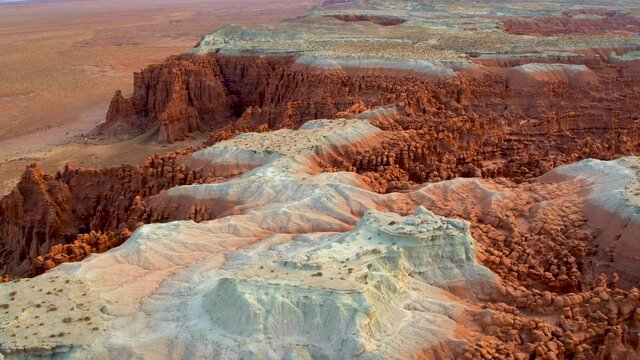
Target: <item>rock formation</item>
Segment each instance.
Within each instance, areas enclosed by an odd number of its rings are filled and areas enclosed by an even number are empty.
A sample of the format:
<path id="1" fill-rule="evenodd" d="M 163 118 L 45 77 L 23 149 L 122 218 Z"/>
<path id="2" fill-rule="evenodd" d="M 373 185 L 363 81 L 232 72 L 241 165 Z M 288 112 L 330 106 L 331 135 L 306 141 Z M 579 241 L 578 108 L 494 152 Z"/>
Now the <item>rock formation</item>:
<path id="1" fill-rule="evenodd" d="M 368 119 L 386 132 L 377 145 L 333 160 L 323 167 L 324 171 L 358 171 L 379 193 L 405 189 L 417 183 L 441 181 L 458 177 L 507 177 L 517 182 L 528 181 L 560 165 L 587 158 L 612 159 L 618 155 L 638 154 L 638 115 L 634 104 L 638 102 L 636 74 L 637 62 L 633 57 L 567 56 L 561 59 L 515 55 L 508 57 L 480 56 L 474 59 L 482 68 L 459 69 L 455 78 L 435 78 L 415 73 L 393 73 L 372 69 L 374 75 L 351 68 L 328 70 L 303 67 L 295 57 L 232 56 L 215 54 L 177 56 L 160 65 L 154 65 L 135 75 L 133 96 L 126 100 L 119 91 L 114 97 L 105 123 L 97 130 L 110 136 L 152 131 L 157 132 L 159 141 L 178 141 L 197 131 L 212 131 L 210 145 L 243 132 L 298 127 L 309 119 L 340 117 Z M 34 188 L 41 196 L 18 190 L 4 200 L 0 216 L 3 222 L 2 267 L 4 272 L 16 276 L 26 275 L 34 260 L 36 274 L 68 258 L 81 259 L 88 249 L 74 245 L 77 235 L 111 239 L 107 243 L 118 244 L 125 239 L 120 235 L 134 230 L 141 223 L 173 219 L 172 215 L 130 214 L 138 196 L 143 208 L 148 198 L 171 186 L 216 180 L 196 167 L 174 164 L 180 154 L 171 154 L 164 158 L 150 159 L 145 165 L 101 170 L 68 169 L 37 186 L 27 184 L 31 176 L 28 171 L 20 186 Z M 21 207 L 28 203 L 31 208 L 48 209 L 25 216 Z M 67 248 L 45 255 L 54 244 L 66 244 Z M 560 60 L 568 64 L 548 64 Z M 48 207 L 52 201 L 58 208 Z"/>
<path id="2" fill-rule="evenodd" d="M 71 193 L 68 185 L 54 180 L 51 176 L 43 175 L 39 167 L 35 164 L 26 169 L 18 185 L 11 194 L 2 199 L 0 206 L 0 216 L 2 220 L 2 226 L 1 237 L 3 241 L 3 248 L 2 252 L 3 266 L 12 265 L 10 269 L 5 268 L 5 272 L 21 275 L 29 267 L 30 260 L 42 253 L 58 242 L 63 242 L 70 234 L 73 206 L 71 202 Z"/>
<path id="3" fill-rule="evenodd" d="M 66 248 L 81 233 L 94 238 L 93 232 L 101 233 L 99 237 L 117 238 L 115 245 L 127 238 L 120 235 L 134 230 L 147 219 L 143 200 L 173 186 L 208 181 L 197 169 L 189 170 L 175 160 L 195 150 L 189 149 L 180 152 L 150 158 L 143 166 L 126 166 L 99 170 L 87 169 L 75 169 L 68 165 L 54 176 L 44 175 L 36 164 L 27 168 L 15 190 L 4 198 L 0 204 L 2 247 L 0 251 L 2 272 L 16 276 L 23 276 L 31 273 L 32 261 L 37 274 L 60 263 L 68 261 L 68 257 L 81 259 L 88 254 L 86 248 L 61 251 L 60 247 Z M 51 256 L 39 257 L 49 252 L 53 248 Z M 83 235 L 78 240 L 85 243 Z M 103 252 L 112 246 L 101 248 Z"/>
<path id="4" fill-rule="evenodd" d="M 243 338 L 255 339 L 245 354 L 250 357 L 265 355 L 272 358 L 281 358 L 291 354 L 302 357 L 350 358 L 356 354 L 376 358 L 409 358 L 423 349 L 445 338 L 462 310 L 454 306 L 446 310 L 447 317 L 441 313 L 441 289 L 474 299 L 490 297 L 491 292 L 499 288 L 494 276 L 485 268 L 473 262 L 473 242 L 465 222 L 440 218 L 420 207 L 415 213 L 404 218 L 392 213 L 367 212 L 351 232 L 334 237 L 315 237 L 315 247 L 295 242 L 279 247 L 276 255 L 268 254 L 240 267 L 236 273 L 226 274 L 219 284 L 204 296 L 204 310 L 214 325 L 219 339 L 231 340 L 233 344 Z M 221 340 L 218 352 L 231 356 L 236 352 L 235 345 L 228 347 Z M 246 314 L 243 321 L 238 321 L 236 314 Z M 420 296 L 427 293 L 434 294 L 429 297 Z M 278 339 L 276 348 L 272 339 Z"/>
<path id="5" fill-rule="evenodd" d="M 80 236 L 72 245 L 55 245 L 43 259 L 45 269 L 57 264 L 57 256 L 75 262 L 90 253 L 101 253 L 128 237 L 124 245 L 74 264 L 62 264 L 40 276 L 0 286 L 0 296 L 7 320 L 0 328 L 0 352 L 20 357 L 26 347 L 34 354 L 46 355 L 54 348 L 72 358 L 113 353 L 165 357 L 181 343 L 192 356 L 206 353 L 221 357 L 250 356 L 260 353 L 275 358 L 290 356 L 359 356 L 375 358 L 440 357 L 469 358 L 509 358 L 636 357 L 639 296 L 626 259 L 598 249 L 599 234 L 623 231 L 625 222 L 599 223 L 605 211 L 636 224 L 638 158 L 604 162 L 584 161 L 554 170 L 534 181 L 517 184 L 505 179 L 457 179 L 419 186 L 401 193 L 377 194 L 373 177 L 344 172 L 322 172 L 350 154 L 357 154 L 382 142 L 386 133 L 359 119 L 309 121 L 298 130 L 246 134 L 173 159 L 172 166 L 199 167 L 212 178 L 189 185 L 164 185 L 170 188 L 146 199 L 134 198 L 131 212 L 156 222 L 116 236 L 96 232 Z M 77 317 L 46 310 L 68 308 L 73 304 L 82 303 Z M 156 157 L 146 169 L 161 169 L 168 180 L 165 158 Z M 24 336 L 37 321 L 44 321 L 34 336 Z M 349 334 L 344 342 L 333 341 L 340 334 Z M 250 337 L 252 346 L 237 346 Z M 322 306 L 311 300 L 322 298 Z M 304 330 L 313 327 L 315 336 Z"/>
<path id="6" fill-rule="evenodd" d="M 101 131 L 106 135 L 122 135 L 135 134 L 138 130 L 137 128 L 140 126 L 135 109 L 130 99 L 125 99 L 120 91 L 118 90 L 111 101 L 109 109 L 106 116 L 106 121 L 101 127 Z"/>
<path id="7" fill-rule="evenodd" d="M 572 67 L 530 64 L 525 67 L 505 68 L 490 65 L 483 76 L 471 71 L 451 80 L 422 80 L 419 75 L 398 76 L 381 73 L 374 76 L 342 71 L 317 72 L 299 68 L 293 58 L 231 57 L 210 54 L 206 55 L 184 55 L 167 60 L 164 64 L 152 66 L 137 74 L 132 99 L 126 100 L 116 93 L 108 118 L 101 131 L 138 124 L 138 131 L 160 128 L 159 141 L 171 142 L 186 138 L 189 133 L 205 129 L 219 131 L 224 128 L 253 130 L 265 125 L 268 129 L 293 128 L 310 119 L 333 117 L 357 104 L 370 108 L 401 105 L 405 129 L 438 120 L 443 122 L 470 121 L 480 116 L 492 125 L 500 121 L 506 123 L 505 133 L 533 132 L 583 131 L 599 118 L 609 119 L 597 127 L 628 129 L 638 115 L 632 107 L 638 96 L 635 92 L 635 77 L 626 75 L 635 67 L 633 62 L 614 62 L 593 58 L 573 61 Z M 132 122 L 130 102 L 138 118 Z M 559 71 L 569 75 L 553 75 Z M 580 62 L 590 64 L 579 67 Z M 488 64 L 487 59 L 477 60 Z"/>
<path id="8" fill-rule="evenodd" d="M 560 2 L 534 1 L 535 5 L 428 1 L 336 0 L 277 26 L 226 26 L 204 36 L 192 53 L 173 57 L 136 73 L 131 98 L 115 93 L 106 120 L 92 135 L 101 138 L 125 138 L 148 132 L 159 142 L 173 143 L 204 133 L 210 137 L 201 147 L 151 157 L 143 164 L 96 170 L 67 167 L 51 177 L 34 165 L 28 167 L 16 189 L 0 201 L 0 356 L 25 356 L 187 358 L 313 358 L 610 359 L 639 358 L 640 304 L 637 233 L 640 229 L 640 123 L 637 105 L 640 101 L 640 27 L 634 1 L 622 1 L 597 9 Z"/>
<path id="9" fill-rule="evenodd" d="M 546 17 L 526 18 L 510 17 L 503 20 L 504 28 L 506 32 L 522 35 L 526 34 L 537 35 L 574 34 L 578 33 L 583 34 L 591 34 L 596 35 L 617 33 L 632 36 L 640 31 L 640 19 L 633 16 L 613 10 L 605 9 L 579 9 L 563 11 L 560 17 Z"/>

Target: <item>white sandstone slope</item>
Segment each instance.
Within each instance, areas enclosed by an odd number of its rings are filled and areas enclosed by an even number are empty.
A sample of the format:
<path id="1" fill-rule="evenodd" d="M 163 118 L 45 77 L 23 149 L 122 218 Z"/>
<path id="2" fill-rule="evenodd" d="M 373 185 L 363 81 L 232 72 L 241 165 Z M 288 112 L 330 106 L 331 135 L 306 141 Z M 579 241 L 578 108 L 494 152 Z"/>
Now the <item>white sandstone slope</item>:
<path id="1" fill-rule="evenodd" d="M 624 217 L 632 218 L 640 213 L 640 160 L 635 157 L 626 157 L 613 161 L 604 161 L 592 159 L 586 160 L 554 169 L 548 176 L 558 175 L 582 180 L 589 185 L 589 193 L 585 198 L 598 206 Z"/>
<path id="2" fill-rule="evenodd" d="M 640 242 L 637 237 L 640 232 L 640 157 L 625 157 L 614 161 L 603 161 L 590 159 L 557 168 L 546 176 L 551 177 L 566 177 L 579 180 L 587 184 L 588 191 L 584 195 L 586 206 L 585 213 L 589 219 L 589 225 L 597 235 L 598 249 L 598 257 L 600 261 L 610 267 L 624 278 L 630 280 L 628 285 L 635 286 L 640 279 L 637 275 L 637 267 L 640 261 Z"/>
<path id="3" fill-rule="evenodd" d="M 556 64 L 536 63 L 528 63 L 528 64 L 517 66 L 510 69 L 507 74 L 509 87 L 518 90 L 525 90 L 531 88 L 541 88 L 553 83 L 577 86 L 588 86 L 593 87 L 598 85 L 599 81 L 597 75 L 585 65 Z"/>
<path id="4" fill-rule="evenodd" d="M 490 288 L 494 278 L 488 270 L 475 263 L 473 242 L 466 222 L 438 217 L 422 208 L 406 218 L 393 213 L 368 212 L 351 232 L 335 235 L 319 234 L 295 237 L 292 241 L 271 246 L 267 251 L 259 252 L 249 248 L 250 257 L 243 252 L 223 266 L 211 290 L 203 295 L 202 311 L 210 320 L 212 338 L 223 358 L 236 356 L 237 344 L 245 341 L 251 344 L 243 351 L 246 358 L 325 358 L 338 359 L 355 357 L 382 359 L 411 357 L 421 350 L 446 339 L 451 339 L 463 306 L 452 301 L 447 289 L 471 293 L 473 289 Z"/>
<path id="5" fill-rule="evenodd" d="M 298 131 L 284 130 L 259 134 L 246 134 L 194 154 L 192 159 L 230 174 L 244 173 L 223 183 L 177 187 L 165 193 L 157 200 L 170 207 L 197 200 L 230 200 L 229 216 L 206 222 L 179 221 L 142 226 L 124 245 L 100 255 L 93 255 L 79 263 L 64 264 L 42 276 L 0 287 L 0 300 L 15 291 L 25 309 L 11 305 L 0 328 L 0 352 L 11 358 L 48 354 L 62 358 L 125 359 L 129 358 L 166 359 L 325 358 L 408 358 L 438 344 L 455 340 L 456 321 L 466 310 L 462 297 L 488 297 L 496 293 L 496 278 L 489 270 L 475 263 L 473 242 L 466 222 L 438 217 L 421 208 L 406 218 L 394 213 L 380 213 L 375 209 L 394 209 L 406 214 L 416 208 L 405 194 L 380 195 L 367 190 L 357 173 L 319 173 L 320 164 L 335 155 L 377 142 L 379 130 L 365 121 L 332 120 L 308 122 Z M 36 307 L 29 299 L 44 301 L 43 306 L 57 306 L 59 312 Z"/>
<path id="6" fill-rule="evenodd" d="M 146 225 L 138 229 L 122 246 L 76 263 L 66 263 L 37 278 L 4 284 L 0 288 L 0 352 L 8 360 L 41 357 L 68 359 L 333 359 L 352 358 L 375 359 L 405 359 L 422 355 L 428 358 L 446 347 L 456 347 L 457 341 L 471 340 L 480 331 L 472 316 L 480 310 L 473 303 L 505 295 L 497 277 L 475 261 L 474 244 L 467 222 L 439 217 L 416 205 L 440 203 L 472 216 L 474 210 L 499 217 L 501 205 L 512 203 L 516 195 L 511 189 L 480 179 L 459 179 L 426 186 L 411 192 L 382 195 L 369 191 L 362 177 L 354 173 L 320 171 L 341 154 L 377 143 L 380 130 L 361 120 L 310 121 L 297 131 L 286 130 L 242 135 L 193 154 L 191 160 L 227 176 L 235 175 L 226 182 L 176 187 L 156 197 L 154 205 L 178 211 L 200 201 L 219 209 L 217 219 L 198 223 L 183 221 Z M 598 199 L 625 191 L 624 200 L 637 192 L 637 157 L 611 162 L 583 162 L 554 171 L 547 180 L 587 189 L 586 198 L 597 209 L 612 208 Z M 604 223 L 603 233 L 614 231 Z"/>

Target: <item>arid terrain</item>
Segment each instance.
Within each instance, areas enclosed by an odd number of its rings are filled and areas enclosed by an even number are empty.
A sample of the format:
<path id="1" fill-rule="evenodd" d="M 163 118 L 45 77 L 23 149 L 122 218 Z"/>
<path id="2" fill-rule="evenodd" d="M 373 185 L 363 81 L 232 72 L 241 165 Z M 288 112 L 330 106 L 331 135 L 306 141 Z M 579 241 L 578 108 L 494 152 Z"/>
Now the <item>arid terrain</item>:
<path id="1" fill-rule="evenodd" d="M 298 15 L 310 6 L 313 1 L 264 1 L 190 0 L 177 2 L 160 0 L 144 1 L 59 1 L 0 4 L 0 144 L 0 194 L 6 194 L 16 183 L 25 166 L 37 160 L 49 171 L 55 171 L 68 161 L 85 166 L 108 166 L 140 162 L 155 152 L 168 150 L 157 147 L 137 145 L 140 141 L 133 141 L 122 146 L 90 146 L 74 138 L 81 134 L 87 132 L 103 121 L 114 89 L 130 89 L 133 72 L 168 56 L 184 52 L 195 45 L 203 34 L 228 23 L 249 24 L 257 22 L 266 23 Z"/>
<path id="2" fill-rule="evenodd" d="M 284 20 L 273 17 L 203 31 L 192 48 L 135 70 L 130 86 L 112 88 L 101 117 L 66 144 L 53 147 L 42 164 L 30 161 L 0 206 L 0 358 L 291 359 L 640 359 L 640 41 L 640 5 L 633 1 L 579 1 L 351 0 L 330 0 Z"/>

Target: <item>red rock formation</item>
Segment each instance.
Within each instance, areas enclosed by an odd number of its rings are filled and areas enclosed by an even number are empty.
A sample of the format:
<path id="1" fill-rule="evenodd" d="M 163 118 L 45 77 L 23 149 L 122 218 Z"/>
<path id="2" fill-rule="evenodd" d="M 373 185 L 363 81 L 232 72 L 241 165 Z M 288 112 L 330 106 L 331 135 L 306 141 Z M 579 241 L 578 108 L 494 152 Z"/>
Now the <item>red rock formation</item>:
<path id="1" fill-rule="evenodd" d="M 310 119 L 330 118 L 358 103 L 368 108 L 400 104 L 409 117 L 400 126 L 418 128 L 433 121 L 467 121 L 467 117 L 490 118 L 511 125 L 528 120 L 527 131 L 583 130 L 592 124 L 605 123 L 607 127 L 627 128 L 637 114 L 634 104 L 637 99 L 633 63 L 606 63 L 599 57 L 589 57 L 571 62 L 588 64 L 592 81 L 557 82 L 552 76 L 548 79 L 538 77 L 534 88 L 511 88 L 513 75 L 505 69 L 491 66 L 484 75 L 470 74 L 451 80 L 430 81 L 413 76 L 382 73 L 377 76 L 348 71 L 317 71 L 295 65 L 293 58 L 231 57 L 209 54 L 201 56 L 185 55 L 173 58 L 162 64 L 151 66 L 135 76 L 134 92 L 130 101 L 137 115 L 137 121 L 130 121 L 131 112 L 127 101 L 115 95 L 108 123 L 136 123 L 139 131 L 160 128 L 159 140 L 171 142 L 185 138 L 189 133 L 198 130 L 246 131 L 262 126 L 271 129 L 295 127 Z"/>
<path id="2" fill-rule="evenodd" d="M 640 126 L 633 121 L 608 128 L 604 125 L 599 129 L 581 129 L 579 124 L 570 124 L 571 118 L 550 122 L 545 129 L 537 123 L 530 129 L 515 129 L 509 126 L 527 121 L 520 117 L 479 117 L 472 114 L 445 121 L 435 118 L 426 122 L 418 129 L 390 132 L 383 143 L 351 161 L 348 167 L 354 167 L 361 173 L 375 172 L 385 178 L 392 191 L 406 182 L 418 183 L 445 180 L 457 177 L 507 177 L 519 182 L 537 177 L 557 166 L 587 158 L 611 159 L 623 154 L 637 154 L 640 150 Z M 566 125 L 569 129 L 563 131 L 560 127 Z"/>
<path id="3" fill-rule="evenodd" d="M 208 181 L 199 169 L 189 169 L 179 161 L 180 157 L 196 150 L 192 148 L 180 152 L 153 156 L 142 166 L 124 166 L 99 170 L 87 169 L 74 169 L 69 166 L 54 176 L 43 175 L 37 165 L 30 166 L 25 172 L 16 189 L 0 201 L 0 232 L 2 240 L 0 247 L 0 270 L 15 276 L 24 276 L 31 273 L 32 261 L 42 255 L 52 251 L 54 264 L 62 262 L 64 255 L 71 251 L 74 258 L 82 258 L 92 252 L 101 252 L 124 241 L 129 233 L 145 222 L 151 216 L 145 212 L 146 199 L 174 186 Z M 96 247 L 93 240 L 89 242 L 90 249 L 78 254 L 66 248 L 52 248 L 56 245 L 72 243 L 77 236 L 94 232 L 107 237 L 111 246 Z M 36 260 L 35 269 L 37 273 L 51 267 L 51 263 L 45 264 L 47 258 Z M 85 242 L 81 236 L 77 240 Z"/>
<path id="4" fill-rule="evenodd" d="M 398 17 L 390 16 L 375 16 L 360 14 L 346 14 L 344 15 L 328 15 L 328 16 L 344 22 L 370 22 L 378 25 L 385 26 L 392 26 L 401 24 L 406 22 L 406 20 Z"/>
<path id="5" fill-rule="evenodd" d="M 130 99 L 125 99 L 119 89 L 112 98 L 108 112 L 106 116 L 106 122 L 101 127 L 101 131 L 106 135 L 115 135 L 135 133 L 138 131 L 137 128 L 139 126 L 135 109 Z"/>
<path id="6" fill-rule="evenodd" d="M 607 275 L 595 273 L 589 261 L 597 247 L 592 233 L 587 226 L 583 205 L 578 195 L 582 186 L 578 181 L 571 183 L 537 183 L 516 185 L 502 179 L 480 183 L 471 181 L 456 185 L 441 183 L 424 190 L 426 196 L 420 197 L 419 202 L 440 215 L 465 219 L 471 222 L 471 231 L 478 244 L 477 259 L 499 275 L 507 292 L 501 303 L 486 302 L 478 304 L 484 309 L 471 319 L 481 327 L 481 335 L 471 340 L 468 346 L 450 346 L 456 358 L 474 359 L 503 358 L 528 359 L 532 357 L 543 359 L 578 358 L 637 358 L 638 345 L 637 324 L 640 293 L 636 288 L 625 290 L 618 288 L 619 277 L 614 273 Z M 487 202 L 486 191 L 495 191 L 496 196 L 506 196 L 504 200 Z"/>
<path id="7" fill-rule="evenodd" d="M 510 17 L 502 20 L 503 24 L 504 30 L 510 33 L 521 35 L 543 35 L 572 34 L 607 34 L 615 33 L 630 36 L 634 34 L 640 33 L 640 19 L 630 15 L 612 10 L 594 9 L 577 9 L 563 12 L 561 16 L 557 17 L 533 17 L 529 18 L 517 17 Z"/>
<path id="8" fill-rule="evenodd" d="M 133 128 L 138 132 L 150 129 L 160 129 L 158 141 L 163 142 L 172 142 L 183 139 L 190 133 L 203 129 L 203 126 L 213 126 L 221 122 L 226 122 L 233 114 L 233 102 L 224 84 L 219 67 L 213 58 L 203 57 L 191 62 L 178 57 L 168 60 L 167 64 L 151 66 L 140 73 L 134 74 L 134 92 L 131 99 L 122 99 L 119 90 L 115 95 L 110 108 L 106 123 L 97 129 L 99 134 L 108 135 L 118 132 L 120 128 Z M 116 125 L 124 122 L 127 126 Z"/>
<path id="9" fill-rule="evenodd" d="M 68 185 L 60 182 L 47 175 L 43 175 L 39 167 L 35 164 L 27 168 L 16 188 L 0 201 L 0 237 L 3 241 L 0 253 L 1 265 L 4 271 L 17 275 L 23 275 L 30 268 L 30 260 L 57 243 L 64 242 L 65 238 L 71 235 L 71 231 L 73 205 L 70 198 L 70 190 Z M 12 265 L 7 269 L 8 264 Z"/>
<path id="10" fill-rule="evenodd" d="M 365 153 L 353 154 L 325 166 L 325 171 L 356 170 L 369 178 L 372 186 L 382 192 L 405 188 L 415 183 L 444 180 L 459 176 L 507 177 L 519 182 L 534 178 L 556 166 L 588 157 L 607 159 L 620 155 L 640 153 L 637 103 L 640 98 L 631 62 L 608 63 L 597 57 L 584 58 L 599 81 L 595 89 L 577 84 L 557 82 L 543 77 L 543 85 L 519 90 L 509 88 L 509 72 L 498 66 L 482 74 L 467 74 L 452 80 L 431 80 L 409 75 L 382 73 L 378 76 L 348 71 L 322 71 L 296 66 L 292 58 L 228 57 L 210 54 L 203 56 L 184 55 L 172 58 L 159 65 L 154 65 L 135 75 L 135 86 L 132 98 L 127 100 L 118 92 L 114 98 L 102 131 L 158 129 L 161 141 L 178 141 L 194 131 L 213 130 L 210 143 L 226 139 L 241 132 L 294 127 L 309 119 L 343 116 L 365 117 L 387 132 L 385 140 Z M 139 222 L 165 220 L 170 214 L 151 219 L 129 214 L 136 195 L 144 201 L 170 186 L 206 181 L 207 176 L 176 162 L 177 154 L 150 159 L 144 166 L 128 166 L 97 171 L 67 169 L 54 177 L 45 177 L 34 169 L 28 170 L 18 189 L 2 201 L 1 215 L 3 240 L 0 266 L 15 275 L 24 275 L 29 262 L 56 244 L 73 242 L 78 234 L 97 232 L 119 234 L 122 226 L 132 231 Z M 378 106 L 391 106 L 392 110 L 362 113 Z M 25 215 L 25 208 L 38 210 Z"/>
<path id="11" fill-rule="evenodd" d="M 48 252 L 33 259 L 33 270 L 37 275 L 51 269 L 58 265 L 68 262 L 77 262 L 82 260 L 92 253 L 102 253 L 120 245 L 131 235 L 131 231 L 127 228 L 123 228 L 120 233 L 109 232 L 105 233 L 92 231 L 87 234 L 81 234 L 77 236 L 77 239 L 70 244 L 58 244 L 51 247 Z"/>

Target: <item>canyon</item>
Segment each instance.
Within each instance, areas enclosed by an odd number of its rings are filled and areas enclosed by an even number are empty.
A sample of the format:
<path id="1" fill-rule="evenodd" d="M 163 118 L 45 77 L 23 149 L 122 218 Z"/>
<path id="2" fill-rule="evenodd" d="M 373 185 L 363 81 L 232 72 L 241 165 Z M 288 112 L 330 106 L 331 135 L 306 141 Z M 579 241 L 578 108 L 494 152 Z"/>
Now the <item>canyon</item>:
<path id="1" fill-rule="evenodd" d="M 37 163 L 28 166 L 14 189 L 0 201 L 0 313 L 0 354 L 7 358 L 56 355 L 65 358 L 314 358 L 640 359 L 640 251 L 636 234 L 640 226 L 640 122 L 637 104 L 640 100 L 640 14 L 633 2 L 620 1 L 603 9 L 595 2 L 534 1 L 529 7 L 509 2 L 478 3 L 433 1 L 329 1 L 301 16 L 273 25 L 228 25 L 205 35 L 189 53 L 172 57 L 134 73 L 132 95 L 116 90 L 103 123 L 84 136 L 92 143 L 142 141 L 149 146 L 170 146 L 177 150 L 151 156 L 142 164 L 88 169 L 69 164 L 49 176 Z"/>

